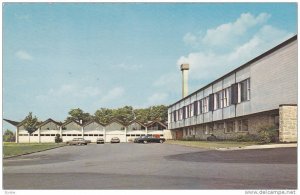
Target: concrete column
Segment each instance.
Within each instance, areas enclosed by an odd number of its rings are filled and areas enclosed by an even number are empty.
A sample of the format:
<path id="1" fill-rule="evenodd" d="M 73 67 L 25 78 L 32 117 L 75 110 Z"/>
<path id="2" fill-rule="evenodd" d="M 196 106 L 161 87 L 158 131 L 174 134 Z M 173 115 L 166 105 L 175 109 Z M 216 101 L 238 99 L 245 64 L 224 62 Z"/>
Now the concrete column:
<path id="1" fill-rule="evenodd" d="M 41 134 L 40 131 L 41 133 L 41 128 L 39 126 L 38 131 L 38 143 L 41 143 L 40 134 Z"/>
<path id="2" fill-rule="evenodd" d="M 125 142 L 127 142 L 127 127 L 125 127 Z"/>
<path id="3" fill-rule="evenodd" d="M 81 128 L 82 134 L 82 138 L 84 138 L 84 130 L 82 126 Z"/>
<path id="4" fill-rule="evenodd" d="M 15 142 L 18 143 L 19 143 L 19 130 L 17 126 L 15 137 Z"/>
<path id="5" fill-rule="evenodd" d="M 146 135 L 148 135 L 148 130 L 146 126 L 145 132 L 146 130 Z"/>
<path id="6" fill-rule="evenodd" d="M 188 76 L 189 64 L 181 64 L 182 78 L 182 98 L 186 97 L 188 94 Z"/>
<path id="7" fill-rule="evenodd" d="M 106 142 L 106 132 L 105 128 L 103 128 L 103 132 L 104 142 Z"/>

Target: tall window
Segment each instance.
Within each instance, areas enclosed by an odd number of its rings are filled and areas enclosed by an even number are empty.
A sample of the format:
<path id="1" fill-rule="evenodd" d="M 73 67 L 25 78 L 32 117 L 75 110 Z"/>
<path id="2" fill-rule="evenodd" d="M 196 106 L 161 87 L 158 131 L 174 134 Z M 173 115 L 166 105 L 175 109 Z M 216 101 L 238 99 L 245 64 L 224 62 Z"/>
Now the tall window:
<path id="1" fill-rule="evenodd" d="M 190 109 L 189 107 L 190 113 L 190 117 L 194 116 L 194 108 L 193 104 L 191 104 L 189 105 Z"/>
<path id="2" fill-rule="evenodd" d="M 215 103 L 214 108 L 215 110 L 219 109 L 223 107 L 223 91 L 224 90 L 220 91 L 214 94 L 215 95 L 214 98 Z"/>
<path id="3" fill-rule="evenodd" d="M 203 113 L 209 112 L 208 111 L 208 99 L 210 98 L 207 97 L 205 98 L 203 98 L 202 101 L 203 109 Z"/>
<path id="4" fill-rule="evenodd" d="M 250 100 L 250 79 L 247 79 L 239 83 L 239 102 L 241 102 L 245 101 Z"/>
<path id="5" fill-rule="evenodd" d="M 223 104 L 223 107 L 226 107 L 230 105 L 230 91 L 231 93 L 230 87 L 227 88 L 222 91 L 223 98 L 222 100 Z"/>
<path id="6" fill-rule="evenodd" d="M 179 120 L 182 120 L 183 118 L 183 108 L 180 108 L 179 111 Z"/>
<path id="7" fill-rule="evenodd" d="M 202 101 L 203 100 L 199 100 L 198 103 L 198 115 L 202 113 L 203 111 L 202 104 L 203 106 Z"/>

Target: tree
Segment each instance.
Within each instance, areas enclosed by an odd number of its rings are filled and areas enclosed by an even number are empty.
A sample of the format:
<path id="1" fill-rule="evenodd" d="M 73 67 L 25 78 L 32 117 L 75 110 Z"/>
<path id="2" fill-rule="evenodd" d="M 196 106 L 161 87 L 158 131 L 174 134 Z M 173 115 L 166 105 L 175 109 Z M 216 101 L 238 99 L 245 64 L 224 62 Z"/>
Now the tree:
<path id="1" fill-rule="evenodd" d="M 119 108 L 115 110 L 114 115 L 114 117 L 126 124 L 127 124 L 134 119 L 134 112 L 132 107 L 130 106 L 124 106 L 123 108 Z"/>
<path id="2" fill-rule="evenodd" d="M 3 141 L 6 142 L 15 142 L 15 135 L 13 131 L 7 129 L 4 133 L 3 137 Z"/>
<path id="3" fill-rule="evenodd" d="M 76 122 L 80 122 L 85 123 L 91 120 L 92 118 L 92 116 L 88 113 L 82 112 L 84 111 L 79 108 L 75 108 L 77 109 L 71 109 L 68 114 L 69 114 L 69 115 L 66 120 L 75 120 Z"/>
<path id="4" fill-rule="evenodd" d="M 38 128 L 37 129 L 38 124 L 38 120 L 36 116 L 33 117 L 32 114 L 32 112 L 29 112 L 28 116 L 25 119 L 23 125 L 26 131 L 28 132 L 29 136 L 29 144 L 30 142 L 30 137 L 34 131 L 35 132 Z"/>
<path id="5" fill-rule="evenodd" d="M 115 115 L 114 116 L 114 112 L 113 109 L 105 108 L 101 108 L 95 112 L 95 120 L 101 123 L 105 124 L 109 123 L 111 119 L 113 119 Z"/>

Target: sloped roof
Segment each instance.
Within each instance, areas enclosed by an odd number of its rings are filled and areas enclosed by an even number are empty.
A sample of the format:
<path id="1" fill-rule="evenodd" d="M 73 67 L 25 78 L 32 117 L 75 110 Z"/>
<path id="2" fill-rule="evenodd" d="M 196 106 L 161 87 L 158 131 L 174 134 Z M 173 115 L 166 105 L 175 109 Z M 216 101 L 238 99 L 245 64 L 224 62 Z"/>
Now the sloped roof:
<path id="1" fill-rule="evenodd" d="M 83 124 L 83 128 L 84 127 L 94 122 L 102 126 L 106 126 L 105 125 L 95 120 L 91 120 Z"/>
<path id="2" fill-rule="evenodd" d="M 168 127 L 163 123 L 160 121 L 156 121 L 156 120 L 152 122 L 147 124 L 146 126 L 148 127 L 156 123 L 157 123 L 166 128 Z"/>
<path id="3" fill-rule="evenodd" d="M 135 120 L 130 121 L 127 125 L 128 126 L 134 123 L 137 123 L 144 127 L 146 127 L 146 125 L 135 119 Z"/>
<path id="4" fill-rule="evenodd" d="M 5 121 L 9 123 L 14 126 L 19 126 L 17 125 L 21 122 L 14 121 L 7 119 L 2 119 Z"/>
<path id="5" fill-rule="evenodd" d="M 73 122 L 79 125 L 80 126 L 81 126 L 83 125 L 74 120 L 69 120 L 61 124 L 61 126 L 65 126 L 70 123 Z"/>
<path id="6" fill-rule="evenodd" d="M 63 124 L 60 122 L 58 122 L 50 118 L 46 120 L 39 125 L 39 127 L 43 126 L 48 123 L 51 122 L 52 122 L 60 126 Z"/>
<path id="7" fill-rule="evenodd" d="M 113 120 L 109 120 L 111 121 L 104 126 L 107 126 L 115 122 L 120 124 L 124 126 L 126 126 L 124 123 L 116 118 L 111 119 Z"/>

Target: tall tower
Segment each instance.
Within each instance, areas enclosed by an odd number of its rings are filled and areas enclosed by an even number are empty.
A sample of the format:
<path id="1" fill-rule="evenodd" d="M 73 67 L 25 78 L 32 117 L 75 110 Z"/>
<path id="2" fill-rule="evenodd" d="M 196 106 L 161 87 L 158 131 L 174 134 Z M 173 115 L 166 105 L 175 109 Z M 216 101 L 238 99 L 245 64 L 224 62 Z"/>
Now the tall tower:
<path id="1" fill-rule="evenodd" d="M 188 94 L 188 76 L 189 64 L 181 64 L 182 78 L 182 98 L 186 97 Z"/>

